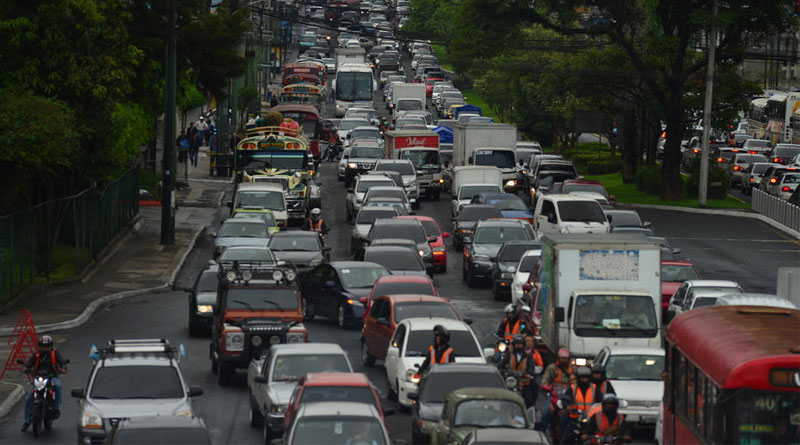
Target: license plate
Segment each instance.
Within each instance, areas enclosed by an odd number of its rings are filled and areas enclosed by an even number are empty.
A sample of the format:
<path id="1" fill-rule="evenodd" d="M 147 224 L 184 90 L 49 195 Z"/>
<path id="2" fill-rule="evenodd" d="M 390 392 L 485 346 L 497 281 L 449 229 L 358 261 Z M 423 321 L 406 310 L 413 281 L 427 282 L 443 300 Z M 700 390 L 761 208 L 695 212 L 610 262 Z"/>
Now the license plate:
<path id="1" fill-rule="evenodd" d="M 657 416 L 641 416 L 640 419 L 640 423 L 655 424 L 657 421 Z"/>
<path id="2" fill-rule="evenodd" d="M 433 179 L 433 175 L 431 174 L 424 174 L 418 176 L 419 180 L 422 180 L 429 181 Z"/>

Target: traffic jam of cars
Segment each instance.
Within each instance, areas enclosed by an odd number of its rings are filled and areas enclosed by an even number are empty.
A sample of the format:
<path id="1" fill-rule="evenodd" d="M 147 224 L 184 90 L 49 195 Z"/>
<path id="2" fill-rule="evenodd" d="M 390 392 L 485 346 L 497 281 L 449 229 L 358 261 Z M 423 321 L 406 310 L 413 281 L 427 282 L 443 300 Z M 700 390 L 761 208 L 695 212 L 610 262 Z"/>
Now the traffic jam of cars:
<path id="1" fill-rule="evenodd" d="M 371 444 L 408 443 L 388 419 L 407 416 L 403 435 L 415 444 L 611 443 L 773 443 L 770 434 L 782 427 L 796 444 L 800 427 L 800 309 L 780 296 L 749 292 L 735 281 L 703 278 L 703 268 L 687 259 L 634 210 L 620 207 L 601 183 L 584 178 L 572 162 L 520 137 L 515 126 L 494 121 L 468 102 L 440 65 L 429 43 L 395 38 L 410 11 L 409 0 L 363 2 L 328 16 L 325 8 L 309 7 L 299 43 L 300 53 L 286 68 L 279 109 L 265 108 L 236 146 L 234 188 L 226 219 L 214 233 L 213 255 L 187 292 L 189 335 L 208 339 L 208 369 L 222 392 L 245 381 L 249 423 L 267 444 Z M 204 388 L 189 385 L 180 363 L 182 348 L 164 339 L 114 340 L 92 351 L 93 366 L 85 386 L 70 391 L 79 404 L 78 443 L 211 443 L 204 421 L 194 415 L 193 404 Z M 800 176 L 800 147 L 780 143 L 774 147 L 732 132 L 730 148 L 717 149 L 718 162 L 729 167 L 731 181 L 748 193 L 757 188 L 782 199 L 797 199 Z M 441 283 L 460 279 L 463 284 L 504 306 L 488 340 L 460 310 L 459 296 L 441 292 Z M 337 340 L 312 335 L 316 323 L 328 323 L 360 346 L 355 358 Z M 349 239 L 349 248 L 333 249 L 329 238 L 335 233 Z M 147 434 L 148 428 L 173 431 L 166 439 Z M 322 200 L 322 172 L 328 189 L 339 188 Z M 449 221 L 429 215 L 439 208 Z"/>

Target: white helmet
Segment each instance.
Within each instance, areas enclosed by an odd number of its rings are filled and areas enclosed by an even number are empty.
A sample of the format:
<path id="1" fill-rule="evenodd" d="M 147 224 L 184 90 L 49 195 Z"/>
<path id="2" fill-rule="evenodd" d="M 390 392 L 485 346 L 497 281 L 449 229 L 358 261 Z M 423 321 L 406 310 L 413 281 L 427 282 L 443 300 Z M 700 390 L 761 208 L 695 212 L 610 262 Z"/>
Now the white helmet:
<path id="1" fill-rule="evenodd" d="M 526 305 L 522 305 L 521 307 L 521 311 L 524 312 L 530 313 L 531 311 L 531 310 L 530 306 Z"/>
<path id="2" fill-rule="evenodd" d="M 311 210 L 311 215 L 317 216 L 321 215 L 321 210 L 319 208 L 315 208 Z"/>
<path id="3" fill-rule="evenodd" d="M 507 304 L 509 305 L 505 306 L 504 311 L 506 314 L 512 314 L 516 313 L 516 307 L 512 304 Z"/>

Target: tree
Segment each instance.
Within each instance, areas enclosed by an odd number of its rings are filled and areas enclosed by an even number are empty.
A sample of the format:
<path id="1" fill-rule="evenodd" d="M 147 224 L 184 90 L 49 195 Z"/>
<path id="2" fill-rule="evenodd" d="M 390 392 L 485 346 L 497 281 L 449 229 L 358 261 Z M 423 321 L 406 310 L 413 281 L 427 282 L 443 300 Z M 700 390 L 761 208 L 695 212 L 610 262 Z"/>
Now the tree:
<path id="1" fill-rule="evenodd" d="M 249 85 L 243 85 L 238 90 L 237 102 L 240 113 L 239 122 L 243 123 L 247 121 L 246 116 L 247 111 L 251 104 L 258 100 L 259 96 L 258 90 L 255 86 Z"/>
<path id="2" fill-rule="evenodd" d="M 177 99 L 177 105 L 181 113 L 182 120 L 181 124 L 181 128 L 186 128 L 186 115 L 189 110 L 202 107 L 205 103 L 206 99 L 197 87 L 197 84 L 191 72 L 185 72 L 179 80 L 178 82 Z"/>

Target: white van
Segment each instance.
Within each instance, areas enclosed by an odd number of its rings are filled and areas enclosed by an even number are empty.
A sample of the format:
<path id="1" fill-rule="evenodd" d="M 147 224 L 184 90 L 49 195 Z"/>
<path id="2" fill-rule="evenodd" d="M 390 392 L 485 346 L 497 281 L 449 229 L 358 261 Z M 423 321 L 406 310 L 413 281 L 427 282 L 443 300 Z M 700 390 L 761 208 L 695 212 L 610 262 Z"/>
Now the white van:
<path id="1" fill-rule="evenodd" d="M 279 227 L 284 228 L 287 226 L 288 215 L 283 187 L 279 184 L 275 183 L 255 182 L 247 182 L 239 184 L 234 195 L 234 199 L 227 204 L 231 209 L 244 208 L 261 208 L 271 210 Z"/>
<path id="2" fill-rule="evenodd" d="M 537 201 L 533 216 L 534 220 L 534 227 L 539 237 L 546 233 L 609 233 L 610 226 L 601 207 L 597 201 L 591 198 L 573 195 L 557 194 L 545 195 Z"/>

